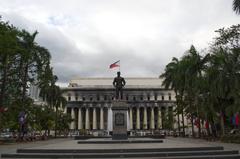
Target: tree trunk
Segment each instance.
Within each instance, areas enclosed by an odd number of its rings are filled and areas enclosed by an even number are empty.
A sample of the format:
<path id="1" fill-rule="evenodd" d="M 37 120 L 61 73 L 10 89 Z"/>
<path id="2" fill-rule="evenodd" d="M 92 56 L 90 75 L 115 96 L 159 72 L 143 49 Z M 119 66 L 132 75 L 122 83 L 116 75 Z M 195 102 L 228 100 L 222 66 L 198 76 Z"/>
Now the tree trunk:
<path id="1" fill-rule="evenodd" d="M 27 86 L 28 78 L 28 71 L 29 67 L 28 63 L 27 63 L 24 69 L 23 85 L 22 98 L 22 103 L 24 108 L 24 103 L 26 95 Z"/>
<path id="2" fill-rule="evenodd" d="M 224 118 L 224 114 L 222 110 L 220 115 L 221 121 L 221 134 L 222 136 L 225 135 L 225 129 Z"/>
<path id="3" fill-rule="evenodd" d="M 195 137 L 194 128 L 193 113 L 191 116 L 191 120 L 192 130 L 192 137 L 194 138 Z"/>
<path id="4" fill-rule="evenodd" d="M 213 137 L 216 138 L 217 136 L 217 134 L 215 124 L 213 119 L 211 119 L 210 123 Z"/>
<path id="5" fill-rule="evenodd" d="M 198 137 L 201 138 L 201 119 L 199 117 L 199 122 L 198 133 Z"/>
<path id="6" fill-rule="evenodd" d="M 178 124 L 178 131 L 180 136 L 181 134 L 180 135 L 181 130 L 180 125 L 181 127 L 180 122 L 180 117 L 178 111 L 177 114 L 177 118 L 178 122 L 177 120 Z"/>
<path id="7" fill-rule="evenodd" d="M 185 136 L 185 128 L 184 115 L 184 111 L 182 106 L 182 113 L 181 111 L 182 115 L 182 121 L 183 133 L 184 138 Z"/>
<path id="8" fill-rule="evenodd" d="M 56 106 L 55 119 L 55 139 L 57 136 L 57 124 L 58 110 L 58 106 Z"/>

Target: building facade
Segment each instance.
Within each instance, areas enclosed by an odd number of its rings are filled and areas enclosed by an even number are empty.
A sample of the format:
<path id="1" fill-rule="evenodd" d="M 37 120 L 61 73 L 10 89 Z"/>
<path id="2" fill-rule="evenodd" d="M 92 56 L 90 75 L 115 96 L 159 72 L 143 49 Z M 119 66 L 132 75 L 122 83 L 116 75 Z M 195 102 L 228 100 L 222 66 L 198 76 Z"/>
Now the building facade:
<path id="1" fill-rule="evenodd" d="M 78 78 L 71 80 L 68 87 L 62 88 L 63 94 L 67 101 L 67 105 L 64 112 L 71 114 L 71 118 L 75 120 L 70 124 L 70 130 L 77 131 L 85 130 L 96 135 L 103 134 L 109 134 L 112 130 L 112 101 L 115 100 L 115 90 L 112 84 L 114 78 Z M 128 103 L 128 114 L 127 125 L 128 131 L 132 134 L 152 132 L 159 130 L 172 128 L 176 128 L 176 120 L 173 112 L 175 105 L 175 93 L 171 90 L 166 90 L 161 86 L 162 80 L 158 78 L 125 78 L 126 81 L 126 85 L 123 90 L 123 99 Z"/>

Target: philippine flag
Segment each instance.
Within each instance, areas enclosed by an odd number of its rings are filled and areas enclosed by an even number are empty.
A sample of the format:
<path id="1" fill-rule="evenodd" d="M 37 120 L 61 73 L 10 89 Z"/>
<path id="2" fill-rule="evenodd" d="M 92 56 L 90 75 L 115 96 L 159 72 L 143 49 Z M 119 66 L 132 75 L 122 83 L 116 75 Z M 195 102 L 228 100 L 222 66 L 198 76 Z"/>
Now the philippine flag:
<path id="1" fill-rule="evenodd" d="M 120 63 L 119 65 L 120 60 L 119 60 L 115 62 L 108 67 L 111 69 L 116 67 L 120 67 Z"/>

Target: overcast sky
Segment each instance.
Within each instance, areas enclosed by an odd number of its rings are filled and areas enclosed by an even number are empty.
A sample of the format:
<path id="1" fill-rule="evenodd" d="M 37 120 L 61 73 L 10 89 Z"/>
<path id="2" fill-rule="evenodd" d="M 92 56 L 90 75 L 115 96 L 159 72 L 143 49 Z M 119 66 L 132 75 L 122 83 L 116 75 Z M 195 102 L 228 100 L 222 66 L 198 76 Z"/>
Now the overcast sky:
<path id="1" fill-rule="evenodd" d="M 199 51 L 206 49 L 215 35 L 214 31 L 223 27 L 227 27 L 240 22 L 240 16 L 235 14 L 232 10 L 232 0 L 128 0 L 26 0 L 0 0 L 0 15 L 6 20 L 20 28 L 24 28 L 31 32 L 35 30 L 39 31 L 36 41 L 41 45 L 49 49 L 52 55 L 52 64 L 54 68 L 54 72 L 59 78 L 59 83 L 66 83 L 71 79 L 75 77 L 114 77 L 117 69 L 110 70 L 109 65 L 117 60 L 121 60 L 121 71 L 123 76 L 128 77 L 158 77 L 163 71 L 166 64 L 171 61 L 172 57 L 181 57 L 184 52 L 189 49 L 191 44 L 194 44 Z"/>

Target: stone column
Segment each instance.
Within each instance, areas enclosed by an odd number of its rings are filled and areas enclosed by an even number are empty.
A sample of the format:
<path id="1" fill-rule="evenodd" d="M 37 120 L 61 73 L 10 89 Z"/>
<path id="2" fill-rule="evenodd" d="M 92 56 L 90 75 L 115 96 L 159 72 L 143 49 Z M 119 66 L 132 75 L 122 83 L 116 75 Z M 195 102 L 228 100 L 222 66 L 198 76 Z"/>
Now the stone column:
<path id="1" fill-rule="evenodd" d="M 169 110 L 167 105 L 165 108 L 165 116 L 166 120 L 169 120 Z"/>
<path id="2" fill-rule="evenodd" d="M 78 127 L 79 131 L 81 129 L 83 129 L 82 118 L 82 112 L 81 108 L 79 108 L 78 113 Z"/>
<path id="3" fill-rule="evenodd" d="M 93 111 L 93 129 L 96 130 L 97 129 L 97 125 L 96 112 L 96 108 L 94 106 Z"/>
<path id="4" fill-rule="evenodd" d="M 71 118 L 74 120 L 71 122 L 70 129 L 75 129 L 75 115 L 74 108 L 71 108 Z"/>
<path id="5" fill-rule="evenodd" d="M 63 113 L 66 114 L 67 112 L 67 107 L 65 105 Z"/>
<path id="6" fill-rule="evenodd" d="M 136 129 L 138 129 L 139 131 L 140 127 L 140 110 L 139 109 L 141 108 L 137 107 L 136 118 Z"/>
<path id="7" fill-rule="evenodd" d="M 85 122 L 85 129 L 88 130 L 89 130 L 89 126 L 90 128 L 89 123 L 89 108 L 86 108 L 86 112 L 85 119 L 86 117 Z"/>
<path id="8" fill-rule="evenodd" d="M 62 110 L 63 110 L 62 103 L 61 101 L 60 104 L 59 109 Z"/>
<path id="9" fill-rule="evenodd" d="M 100 129 L 103 130 L 104 128 L 104 112 L 102 106 L 100 109 Z"/>
<path id="10" fill-rule="evenodd" d="M 152 107 L 151 110 L 151 115 L 150 122 L 151 120 L 150 125 L 150 129 L 155 129 L 155 125 L 154 112 L 154 107 Z"/>
<path id="11" fill-rule="evenodd" d="M 161 107 L 158 107 L 158 119 L 157 123 L 158 121 L 157 128 L 160 129 L 162 128 L 162 120 L 161 111 Z"/>
<path id="12" fill-rule="evenodd" d="M 113 127 L 113 122 L 112 124 L 113 121 L 112 116 L 112 112 L 111 107 L 108 107 L 108 123 L 107 128 L 108 132 L 112 131 Z"/>
<path id="13" fill-rule="evenodd" d="M 144 113 L 143 122 L 143 129 L 147 129 L 148 128 L 147 125 L 147 107 L 145 105 L 144 109 Z"/>
<path id="14" fill-rule="evenodd" d="M 133 128 L 133 124 L 132 111 L 132 107 L 130 107 L 129 110 L 129 127 L 131 131 Z"/>

